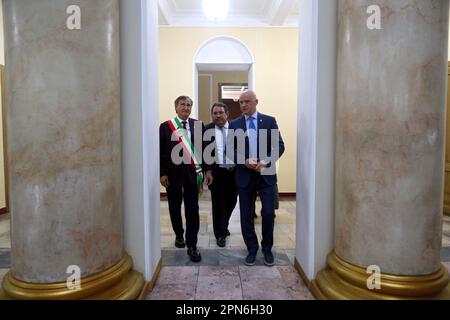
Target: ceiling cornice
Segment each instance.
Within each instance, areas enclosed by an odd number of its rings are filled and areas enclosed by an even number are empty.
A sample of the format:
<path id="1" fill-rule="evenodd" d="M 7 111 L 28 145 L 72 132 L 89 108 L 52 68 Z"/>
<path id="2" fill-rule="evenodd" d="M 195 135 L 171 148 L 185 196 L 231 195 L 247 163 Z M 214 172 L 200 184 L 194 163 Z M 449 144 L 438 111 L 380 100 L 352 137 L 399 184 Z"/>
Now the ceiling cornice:
<path id="1" fill-rule="evenodd" d="M 225 21 L 217 22 L 212 22 L 206 19 L 197 2 L 192 2 L 190 6 L 190 2 L 184 3 L 182 7 L 178 4 L 177 0 L 158 0 L 159 8 L 159 25 L 165 27 L 195 27 L 224 28 L 234 27 L 238 28 L 283 27 L 289 28 L 297 26 L 297 16 L 293 9 L 299 0 L 261 0 L 253 2 L 253 8 L 251 11 L 248 6 L 244 6 L 239 9 L 230 8 L 230 13 Z"/>
<path id="2" fill-rule="evenodd" d="M 287 18 L 292 12 L 296 3 L 296 0 L 276 0 L 271 2 L 271 4 L 266 13 L 266 16 L 269 24 L 273 26 L 282 26 L 285 22 Z"/>

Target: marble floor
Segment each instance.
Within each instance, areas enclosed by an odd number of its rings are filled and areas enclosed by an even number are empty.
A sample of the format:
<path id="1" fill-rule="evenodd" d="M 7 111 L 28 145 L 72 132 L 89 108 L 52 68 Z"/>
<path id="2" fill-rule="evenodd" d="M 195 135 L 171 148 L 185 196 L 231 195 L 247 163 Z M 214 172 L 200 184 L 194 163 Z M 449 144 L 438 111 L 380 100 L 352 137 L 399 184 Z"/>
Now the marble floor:
<path id="1" fill-rule="evenodd" d="M 163 267 L 153 290 L 148 296 L 147 300 L 163 300 L 167 299 L 174 300 L 313 300 L 314 298 L 302 281 L 295 270 L 290 266 L 277 266 L 270 268 L 263 266 L 256 266 L 250 267 L 242 266 L 213 266 Z"/>
<path id="2" fill-rule="evenodd" d="M 205 192 L 199 201 L 200 213 L 200 228 L 198 238 L 198 247 L 202 255 L 202 262 L 198 264 L 192 263 L 186 253 L 186 249 L 175 249 L 174 244 L 174 235 L 171 225 L 167 201 L 161 200 L 161 229 L 162 269 L 153 291 L 148 294 L 147 299 L 152 300 L 170 299 L 178 300 L 310 300 L 314 298 L 296 271 L 293 267 L 295 252 L 295 201 L 281 199 L 279 208 L 276 212 L 276 222 L 274 230 L 274 254 L 276 266 L 271 268 L 264 266 L 262 252 L 258 253 L 256 266 L 248 267 L 244 265 L 247 250 L 241 234 L 239 218 L 239 206 L 234 210 L 230 219 L 229 230 L 231 234 L 226 240 L 226 248 L 218 248 L 213 231 L 210 192 Z M 261 241 L 261 219 L 260 214 L 261 206 L 258 200 L 255 208 L 258 216 L 255 220 L 255 228 L 259 241 Z"/>
<path id="3" fill-rule="evenodd" d="M 295 227 L 296 205 L 295 201 L 281 199 L 279 208 L 276 213 L 274 232 L 274 249 L 286 253 L 293 263 L 295 248 Z M 200 214 L 200 228 L 198 236 L 198 245 L 199 249 L 211 249 L 224 250 L 216 245 L 216 240 L 213 232 L 210 193 L 206 191 L 202 196 L 199 202 Z M 160 221 L 161 227 L 161 248 L 164 250 L 177 250 L 174 246 L 174 233 L 171 226 L 170 218 L 168 208 L 168 202 L 165 200 L 161 200 L 161 217 Z M 229 230 L 231 234 L 226 240 L 227 243 L 225 249 L 245 249 L 246 247 L 241 234 L 239 212 L 239 206 L 237 205 L 230 219 Z M 259 201 L 256 202 L 256 211 L 258 216 L 255 220 L 255 228 L 259 241 L 261 241 L 262 220 L 260 216 L 261 205 Z M 185 226 L 185 221 L 183 216 L 183 222 Z"/>
<path id="4" fill-rule="evenodd" d="M 209 199 L 206 194 L 200 201 L 201 226 L 199 234 L 199 245 L 203 259 L 200 264 L 194 264 L 188 259 L 185 249 L 175 249 L 173 245 L 174 238 L 170 223 L 166 201 L 161 201 L 161 228 L 162 268 L 156 284 L 152 292 L 148 294 L 147 299 L 152 300 L 166 299 L 179 300 L 278 300 L 309 300 L 314 298 L 295 270 L 292 266 L 295 249 L 295 201 L 280 201 L 280 208 L 277 212 L 276 224 L 274 234 L 274 253 L 276 260 L 276 266 L 269 268 L 263 265 L 263 258 L 260 251 L 258 255 L 256 266 L 248 267 L 243 264 L 246 252 L 239 226 L 238 207 L 234 212 L 230 222 L 230 228 L 231 235 L 227 240 L 226 248 L 217 248 L 213 234 Z M 0 215 L 0 282 L 10 266 L 10 215 Z M 443 263 L 450 271 L 450 217 L 444 217 L 442 242 L 443 246 L 442 257 Z M 259 216 L 255 222 L 259 239 L 261 231 L 261 219 Z M 257 202 L 257 212 L 261 207 Z"/>

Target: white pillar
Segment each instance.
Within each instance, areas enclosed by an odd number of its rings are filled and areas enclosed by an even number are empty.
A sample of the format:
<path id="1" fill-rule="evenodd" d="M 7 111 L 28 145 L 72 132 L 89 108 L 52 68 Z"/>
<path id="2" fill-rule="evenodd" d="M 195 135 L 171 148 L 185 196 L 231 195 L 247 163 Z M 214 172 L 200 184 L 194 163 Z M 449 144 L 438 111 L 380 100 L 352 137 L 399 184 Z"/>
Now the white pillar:
<path id="1" fill-rule="evenodd" d="M 297 164 L 297 232 L 296 257 L 306 275 L 310 280 L 314 279 L 317 272 L 326 266 L 326 256 L 333 249 L 334 221 L 334 182 L 335 118 L 335 87 L 336 53 L 337 0 L 324 1 L 310 0 L 300 0 L 299 49 L 299 78 Z"/>
<path id="2" fill-rule="evenodd" d="M 122 90 L 122 139 L 123 169 L 124 233 L 125 249 L 133 258 L 135 270 L 143 272 L 147 282 L 151 280 L 161 258 L 160 239 L 159 158 L 159 112 L 158 89 L 158 12 L 157 1 L 137 0 L 127 0 L 121 2 Z"/>

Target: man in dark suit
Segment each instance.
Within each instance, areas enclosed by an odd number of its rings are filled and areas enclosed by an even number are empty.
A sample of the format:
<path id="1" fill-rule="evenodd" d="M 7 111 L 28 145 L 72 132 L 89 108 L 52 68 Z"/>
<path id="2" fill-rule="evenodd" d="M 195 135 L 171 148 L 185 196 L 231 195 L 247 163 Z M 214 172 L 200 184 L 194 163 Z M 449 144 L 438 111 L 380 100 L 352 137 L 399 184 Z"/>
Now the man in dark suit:
<path id="1" fill-rule="evenodd" d="M 209 187 L 213 180 L 212 174 L 202 160 L 204 127 L 203 122 L 189 118 L 192 108 L 193 101 L 188 96 L 180 96 L 175 101 L 176 117 L 161 124 L 160 129 L 160 182 L 166 189 L 172 226 L 176 236 L 175 247 L 184 248 L 186 244 L 188 248 L 187 253 L 193 262 L 201 262 L 201 256 L 197 246 L 197 237 L 200 225 L 199 216 L 198 194 L 202 191 L 203 178 L 206 171 L 206 183 Z M 186 242 L 184 242 L 184 232 L 181 214 L 181 205 L 184 198 L 186 226 Z"/>
<path id="2" fill-rule="evenodd" d="M 213 146 L 211 157 L 215 160 L 211 167 L 213 173 L 214 181 L 209 187 L 211 192 L 213 225 L 214 234 L 216 238 L 216 242 L 219 247 L 225 247 L 226 243 L 226 237 L 230 235 L 228 228 L 229 220 L 237 202 L 237 193 L 234 174 L 235 168 L 231 160 L 226 158 L 226 147 L 229 111 L 227 105 L 223 103 L 215 103 L 211 108 L 212 123 L 208 124 L 205 128 L 211 138 L 211 143 Z"/>
<path id="3" fill-rule="evenodd" d="M 255 92 L 248 90 L 241 95 L 239 101 L 243 115 L 229 124 L 229 144 L 231 138 L 234 147 L 234 159 L 237 164 L 235 178 L 239 196 L 241 227 L 244 240 L 248 250 L 248 255 L 245 261 L 245 265 L 254 265 L 259 247 L 254 224 L 253 212 L 255 193 L 259 193 L 262 204 L 262 239 L 261 244 L 264 257 L 264 263 L 269 266 L 274 266 L 274 258 L 272 253 L 275 206 L 275 186 L 277 182 L 275 163 L 284 152 L 284 144 L 275 118 L 261 113 L 257 112 L 258 101 Z M 230 138 L 230 132 L 234 132 Z"/>

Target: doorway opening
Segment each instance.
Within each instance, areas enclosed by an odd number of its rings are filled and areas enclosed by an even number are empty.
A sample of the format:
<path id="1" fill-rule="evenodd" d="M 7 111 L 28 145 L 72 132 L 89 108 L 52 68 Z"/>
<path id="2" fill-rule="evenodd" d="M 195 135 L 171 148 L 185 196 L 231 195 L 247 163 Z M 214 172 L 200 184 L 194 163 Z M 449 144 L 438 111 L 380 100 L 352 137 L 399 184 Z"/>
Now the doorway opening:
<path id="1" fill-rule="evenodd" d="M 238 101 L 242 92 L 248 89 L 254 90 L 258 93 L 255 83 L 255 58 L 253 53 L 245 42 L 238 38 L 226 35 L 219 35 L 206 40 L 197 48 L 193 60 L 193 98 L 194 102 L 191 117 L 201 120 L 205 125 L 211 122 L 211 106 L 217 102 L 223 102 L 229 107 L 230 113 L 229 121 L 236 119 L 242 115 Z M 205 187 L 199 200 L 200 214 L 200 227 L 197 246 L 203 256 L 202 265 L 228 264 L 243 265 L 247 252 L 241 231 L 239 203 L 231 215 L 229 227 L 230 236 L 226 238 L 226 247 L 220 248 L 217 244 L 213 230 L 212 211 L 212 205 L 210 191 Z M 296 212 L 295 199 L 295 185 L 282 194 L 276 216 L 274 235 L 274 252 L 278 265 L 293 265 L 295 257 Z M 191 265 L 185 250 L 176 249 L 174 244 L 175 236 L 171 226 L 166 194 L 162 189 L 163 196 L 161 200 L 161 234 L 162 266 L 168 266 Z M 261 202 L 257 198 L 255 212 L 255 229 L 258 239 L 262 238 Z M 281 118 L 276 114 L 273 102 L 260 98 L 261 102 L 257 111 Z M 290 156 L 295 162 L 295 150 L 296 136 L 287 138 L 291 144 Z M 295 98 L 295 84 L 292 91 L 294 96 L 290 106 L 294 114 L 296 109 Z M 286 126 L 281 126 L 281 132 L 284 139 L 287 134 Z M 262 66 L 261 72 L 267 71 L 268 66 Z M 184 210 L 182 206 L 183 225 L 185 226 Z M 262 255 L 257 262 L 263 264 Z M 295 68 L 288 71 L 295 75 Z M 284 53 L 278 53 L 285 59 Z M 274 52 L 280 52 L 278 48 Z M 170 116 L 168 112 L 166 118 Z"/>

